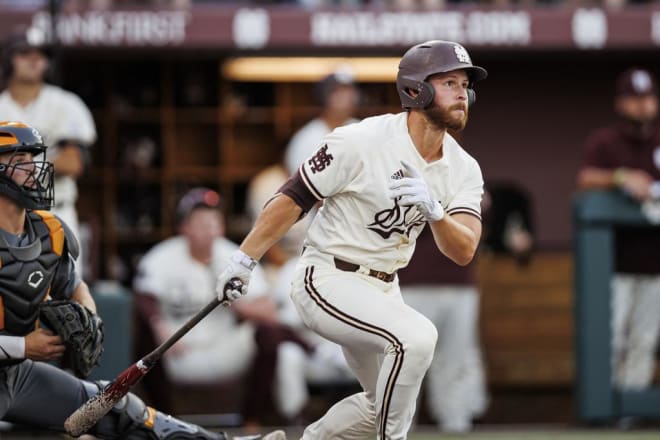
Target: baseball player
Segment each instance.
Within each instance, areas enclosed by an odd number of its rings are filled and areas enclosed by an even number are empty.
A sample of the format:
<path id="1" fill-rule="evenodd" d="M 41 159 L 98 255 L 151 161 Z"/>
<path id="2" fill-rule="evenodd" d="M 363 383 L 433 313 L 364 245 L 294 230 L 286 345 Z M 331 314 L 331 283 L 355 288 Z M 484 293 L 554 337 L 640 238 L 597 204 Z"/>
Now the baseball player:
<path id="1" fill-rule="evenodd" d="M 38 131 L 32 127 L 18 122 L 1 122 L 0 128 L 0 420 L 63 432 L 65 419 L 100 389 L 101 384 L 86 382 L 46 362 L 61 358 L 69 341 L 39 326 L 40 304 L 50 297 L 57 300 L 69 299 L 86 307 L 94 321 L 96 307 L 87 285 L 77 275 L 74 264 L 78 248 L 77 241 L 66 224 L 58 217 L 47 211 L 53 200 L 53 165 L 45 160 L 46 147 Z M 148 407 L 136 395 L 128 394 L 89 433 L 100 438 L 146 439 L 226 439 L 225 435 L 212 433 L 197 426 L 180 421 Z"/>
<path id="2" fill-rule="evenodd" d="M 647 203 L 654 198 L 660 199 L 660 127 L 658 123 L 658 86 L 650 72 L 644 69 L 634 68 L 621 73 L 616 82 L 615 107 L 619 120 L 615 125 L 595 130 L 587 140 L 581 169 L 578 176 L 578 184 L 581 189 L 619 189 L 642 204 Z M 618 228 L 616 232 L 615 276 L 612 281 L 612 338 L 614 383 L 622 389 L 642 389 L 651 385 L 655 364 L 655 352 L 660 334 L 660 237 L 656 230 L 640 228 Z"/>
<path id="3" fill-rule="evenodd" d="M 357 122 L 354 116 L 359 101 L 359 91 L 356 86 L 353 72 L 349 66 L 343 65 L 338 67 L 330 74 L 325 77 L 316 85 L 317 96 L 323 108 L 320 115 L 308 122 L 295 133 L 286 148 L 284 160 L 289 175 L 297 171 L 301 163 L 317 150 L 319 140 L 337 127 Z"/>
<path id="4" fill-rule="evenodd" d="M 57 196 L 54 202 L 53 211 L 68 224 L 76 238 L 80 239 L 77 210 L 75 205 L 78 194 L 76 179 L 81 176 L 84 170 L 87 150 L 96 140 L 96 130 L 92 116 L 88 108 L 78 96 L 61 88 L 44 82 L 49 66 L 48 52 L 42 41 L 35 39 L 33 34 L 19 32 L 11 35 L 5 45 L 3 56 L 3 76 L 8 86 L 0 95 L 0 120 L 11 121 L 23 121 L 38 129 L 50 147 L 49 155 L 55 168 L 55 192 Z M 82 257 L 77 260 L 77 268 L 80 273 L 82 269 Z"/>
<path id="5" fill-rule="evenodd" d="M 481 233 L 480 203 L 483 190 L 483 181 L 479 165 L 446 130 L 462 130 L 467 122 L 473 84 L 488 75 L 483 68 L 474 66 L 465 48 L 454 42 L 435 40 L 412 46 L 400 60 L 396 84 L 404 112 L 377 116 L 336 129 L 324 138 L 321 148 L 302 165 L 265 207 L 254 226 L 217 281 L 217 293 L 224 300 L 234 300 L 244 294 L 257 261 L 294 223 L 319 201 L 324 203 L 307 231 L 304 250 L 294 277 L 291 296 L 304 323 L 322 336 L 342 346 L 344 355 L 364 390 L 337 403 L 320 419 L 304 429 L 303 439 L 364 438 L 376 433 L 378 439 L 406 439 L 422 380 L 431 362 L 438 333 L 429 320 L 402 301 L 396 271 L 407 265 L 413 253 L 416 239 L 427 223 L 431 229 L 438 249 L 457 264 L 466 265 L 473 259 Z M 265 439 L 284 438 L 278 431 Z"/>

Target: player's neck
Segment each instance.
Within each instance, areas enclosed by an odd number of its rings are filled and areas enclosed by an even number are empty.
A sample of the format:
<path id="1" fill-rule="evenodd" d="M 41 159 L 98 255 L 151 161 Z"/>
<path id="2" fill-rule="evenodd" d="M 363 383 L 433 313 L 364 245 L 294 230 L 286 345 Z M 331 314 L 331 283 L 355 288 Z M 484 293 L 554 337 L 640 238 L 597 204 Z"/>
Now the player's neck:
<path id="1" fill-rule="evenodd" d="M 429 163 L 443 158 L 443 144 L 446 131 L 439 129 L 431 124 L 418 112 L 410 112 L 408 116 L 408 132 L 416 148 L 421 156 Z"/>
<path id="2" fill-rule="evenodd" d="M 37 98 L 43 85 L 43 82 L 26 82 L 13 79 L 9 84 L 8 90 L 13 100 L 20 105 L 24 107 L 28 106 L 31 103 Z"/>
<path id="3" fill-rule="evenodd" d="M 212 250 L 209 246 L 202 247 L 198 247 L 194 246 L 189 243 L 189 252 L 192 259 L 204 265 L 208 265 L 212 260 Z"/>
<path id="4" fill-rule="evenodd" d="M 324 112 L 321 117 L 327 126 L 331 131 L 338 127 L 345 125 L 350 118 L 343 115 L 337 115 L 330 112 Z"/>
<path id="5" fill-rule="evenodd" d="M 24 232 L 26 214 L 26 210 L 18 205 L 7 197 L 3 196 L 0 199 L 0 228 L 10 233 L 18 235 Z"/>

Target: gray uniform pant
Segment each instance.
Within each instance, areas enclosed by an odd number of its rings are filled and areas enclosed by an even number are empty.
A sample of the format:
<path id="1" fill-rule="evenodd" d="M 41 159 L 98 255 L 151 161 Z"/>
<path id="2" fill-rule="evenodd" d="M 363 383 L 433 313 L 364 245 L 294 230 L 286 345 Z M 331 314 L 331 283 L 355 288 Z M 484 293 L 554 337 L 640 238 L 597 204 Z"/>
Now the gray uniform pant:
<path id="1" fill-rule="evenodd" d="M 47 363 L 26 360 L 18 364 L 0 369 L 0 419 L 10 422 L 24 424 L 35 427 L 64 432 L 63 424 L 66 418 L 88 399 L 89 393 L 85 382 Z M 98 389 L 94 384 L 87 384 L 92 389 Z"/>

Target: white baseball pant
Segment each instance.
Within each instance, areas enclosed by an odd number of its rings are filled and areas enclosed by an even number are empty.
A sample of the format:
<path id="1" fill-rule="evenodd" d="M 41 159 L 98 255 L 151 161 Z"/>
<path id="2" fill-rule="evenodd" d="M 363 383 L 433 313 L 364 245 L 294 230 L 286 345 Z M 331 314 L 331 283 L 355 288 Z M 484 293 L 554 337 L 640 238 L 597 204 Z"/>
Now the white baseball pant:
<path id="1" fill-rule="evenodd" d="M 655 352 L 660 334 L 660 275 L 646 275 L 616 274 L 611 282 L 612 288 L 611 306 L 612 312 L 612 350 L 614 378 L 615 383 L 622 389 L 642 389 L 648 387 L 652 382 L 655 365 Z"/>
<path id="2" fill-rule="evenodd" d="M 429 320 L 403 302 L 397 280 L 388 283 L 361 273 L 342 271 L 335 267 L 333 257 L 308 246 L 298 265 L 293 283 L 292 298 L 304 323 L 322 336 L 341 345 L 347 361 L 363 388 L 363 392 L 352 395 L 335 404 L 323 417 L 306 428 L 302 440 L 333 439 L 361 439 L 377 433 L 378 440 L 406 440 L 415 410 L 416 401 L 424 375 L 432 360 L 438 333 Z"/>

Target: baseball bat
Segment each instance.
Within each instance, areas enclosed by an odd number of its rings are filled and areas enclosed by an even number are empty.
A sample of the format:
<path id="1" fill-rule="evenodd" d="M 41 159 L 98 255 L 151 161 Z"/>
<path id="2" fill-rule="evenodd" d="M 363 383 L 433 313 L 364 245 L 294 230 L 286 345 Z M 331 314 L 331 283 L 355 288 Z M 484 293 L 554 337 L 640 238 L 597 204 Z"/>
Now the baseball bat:
<path id="1" fill-rule="evenodd" d="M 151 352 L 121 372 L 117 377 L 70 415 L 64 423 L 64 428 L 69 435 L 77 437 L 85 433 L 91 428 L 114 407 L 117 402 L 128 393 L 130 389 L 156 365 L 164 353 L 206 316 L 219 305 L 229 306 L 230 302 L 221 300 L 216 297 L 201 310 L 194 315 L 170 337 Z M 235 277 L 228 282 L 232 283 L 232 288 L 240 288 L 241 281 Z M 226 285 L 225 290 L 230 287 Z"/>

